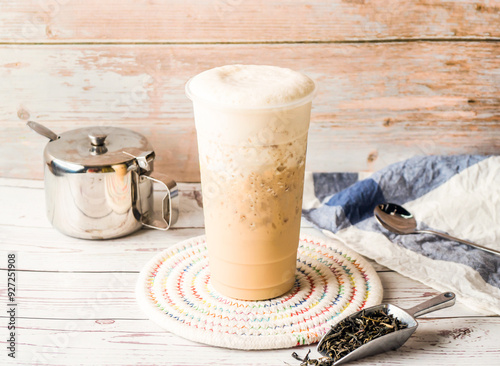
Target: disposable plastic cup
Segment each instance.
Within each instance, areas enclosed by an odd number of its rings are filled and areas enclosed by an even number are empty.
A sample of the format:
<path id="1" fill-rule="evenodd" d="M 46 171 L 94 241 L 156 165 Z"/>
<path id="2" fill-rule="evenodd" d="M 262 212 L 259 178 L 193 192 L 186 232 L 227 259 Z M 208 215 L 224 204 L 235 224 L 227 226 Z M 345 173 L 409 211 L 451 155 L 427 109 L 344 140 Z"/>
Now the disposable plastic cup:
<path id="1" fill-rule="evenodd" d="M 186 86 L 186 93 L 193 103 L 199 154 L 205 225 L 211 283 L 215 290 L 228 297 L 245 300 L 260 300 L 273 298 L 288 292 L 294 286 L 299 237 L 307 140 L 311 107 L 314 91 L 306 96 L 287 104 L 257 107 L 231 107 L 201 98 L 190 91 L 190 81 Z"/>

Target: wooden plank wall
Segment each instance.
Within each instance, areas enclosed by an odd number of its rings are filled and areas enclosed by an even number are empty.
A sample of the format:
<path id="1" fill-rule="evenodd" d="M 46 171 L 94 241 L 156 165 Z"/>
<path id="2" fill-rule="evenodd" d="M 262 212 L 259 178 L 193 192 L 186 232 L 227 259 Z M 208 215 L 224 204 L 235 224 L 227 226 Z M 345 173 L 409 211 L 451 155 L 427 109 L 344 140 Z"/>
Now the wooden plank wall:
<path id="1" fill-rule="evenodd" d="M 208 68 L 231 63 L 254 63 L 284 66 L 305 72 L 317 81 L 319 91 L 314 103 L 309 141 L 307 169 L 315 171 L 349 171 L 372 170 L 417 154 L 500 153 L 500 1 L 486 0 L 307 0 L 269 1 L 218 0 L 212 1 L 108 0 L 32 0 L 16 1 L 0 0 L 0 177 L 42 179 L 42 150 L 47 141 L 25 128 L 26 119 L 37 120 L 57 132 L 90 125 L 110 125 L 130 128 L 146 135 L 157 151 L 157 170 L 170 174 L 179 181 L 199 181 L 195 130 L 190 102 L 184 95 L 184 84 L 192 76 Z"/>

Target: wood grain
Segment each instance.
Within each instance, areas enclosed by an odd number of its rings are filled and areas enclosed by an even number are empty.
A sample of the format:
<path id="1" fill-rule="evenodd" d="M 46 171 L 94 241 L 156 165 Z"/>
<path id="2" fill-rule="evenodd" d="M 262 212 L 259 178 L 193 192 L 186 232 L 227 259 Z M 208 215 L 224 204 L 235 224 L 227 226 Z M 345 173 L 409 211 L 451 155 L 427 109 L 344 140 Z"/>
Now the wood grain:
<path id="1" fill-rule="evenodd" d="M 139 269 L 159 251 L 178 241 L 197 235 L 203 229 L 189 226 L 190 219 L 198 227 L 200 211 L 194 194 L 185 195 L 185 228 L 166 231 L 141 230 L 137 234 L 120 239 L 102 242 L 78 240 L 65 237 L 43 223 L 43 182 L 34 180 L 0 179 L 0 207 L 11 207 L 17 202 L 16 211 L 0 210 L 0 258 L 6 258 L 6 253 L 17 252 L 17 316 L 16 323 L 17 355 L 15 363 L 2 352 L 0 358 L 2 365 L 66 365 L 73 364 L 96 365 L 153 365 L 164 364 L 187 365 L 215 364 L 220 365 L 271 365 L 296 364 L 290 353 L 294 351 L 303 356 L 312 348 L 312 357 L 318 357 L 313 345 L 273 351 L 239 351 L 208 346 L 183 339 L 159 327 L 145 317 L 136 304 L 134 292 Z M 358 362 L 360 364 L 395 365 L 470 365 L 470 360 L 485 365 L 495 365 L 500 353 L 495 335 L 500 330 L 500 316 L 484 317 L 458 303 L 454 307 L 420 317 L 418 330 L 401 349 Z M 435 290 L 379 266 L 378 271 L 384 290 L 384 301 L 409 308 L 437 294 Z M 199 184 L 181 184 L 181 191 L 189 193 L 199 190 Z M 7 302 L 7 291 L 0 291 L 0 303 L 5 309 Z M 8 320 L 6 314 L 0 316 L 0 322 L 5 325 Z M 1 338 L 0 343 L 5 350 L 6 341 Z M 0 274 L 6 274 L 5 268 L 1 268 Z M 308 232 L 315 229 L 305 228 Z"/>
<path id="2" fill-rule="evenodd" d="M 388 164 L 417 154 L 500 153 L 500 69 L 499 58 L 500 44 L 495 42 L 404 42 L 400 43 L 255 45 L 87 45 L 38 47 L 34 46 L 7 46 L 0 50 L 0 79 L 10 88 L 3 88 L 0 100 L 0 119 L 2 123 L 0 176 L 42 179 L 41 154 L 46 141 L 23 126 L 28 118 L 37 120 L 58 132 L 89 125 L 112 125 L 130 128 L 146 135 L 158 152 L 157 169 L 171 175 L 179 181 L 199 181 L 196 140 L 191 104 L 184 94 L 184 84 L 192 76 L 206 69 L 225 63 L 249 63 L 276 64 L 305 72 L 317 80 L 319 92 L 314 102 L 309 140 L 307 169 L 314 171 L 355 171 L 376 170 Z"/>
<path id="3" fill-rule="evenodd" d="M 181 241 L 204 233 L 202 211 L 196 195 L 189 192 L 199 192 L 200 184 L 180 184 L 182 200 L 180 216 L 183 228 L 172 229 L 166 232 L 154 230 L 141 230 L 134 234 L 121 238 L 103 241 L 81 240 L 65 236 L 52 228 L 45 218 L 43 183 L 39 181 L 23 181 L 11 179 L 0 179 L 0 207 L 11 207 L 20 211 L 0 210 L 1 247 L 18 254 L 17 272 L 20 283 L 18 295 L 23 300 L 23 317 L 38 318 L 50 318 L 52 314 L 57 314 L 57 318 L 75 319 L 118 318 L 143 319 L 136 310 L 134 294 L 129 291 L 134 288 L 138 273 L 150 259 L 163 250 Z M 388 302 L 398 301 L 402 306 L 410 307 L 416 305 L 423 296 L 432 296 L 438 293 L 415 281 L 401 276 L 370 260 L 381 278 L 384 290 L 384 299 Z M 444 316 L 472 316 L 474 312 L 462 306 L 456 306 Z M 301 233 L 326 238 L 319 230 L 302 226 Z M 0 302 L 6 302 L 6 292 L 0 292 Z M 4 265 L 0 265 L 0 273 L 7 271 Z M 57 258 L 57 260 L 43 260 L 43 258 Z"/>
<path id="4" fill-rule="evenodd" d="M 44 199 L 43 182 L 0 178 L 0 207 L 10 207 L 10 210 L 0 210 L 0 221 L 1 241 L 7 243 L 10 251 L 23 253 L 23 259 L 18 268 L 24 271 L 103 272 L 138 271 L 153 255 L 186 238 L 204 234 L 204 224 L 201 200 L 200 184 L 179 184 L 180 198 L 180 213 L 178 222 L 167 232 L 145 229 L 126 237 L 104 241 L 84 241 L 66 236 L 54 229 L 46 218 Z M 312 229 L 310 224 L 302 220 L 302 233 L 324 237 L 318 230 Z M 41 261 L 40 258 L 56 254 L 59 259 L 56 263 Z M 133 262 L 123 260 L 123 253 L 133 255 Z M 384 267 L 373 262 L 372 263 L 377 270 L 388 270 Z M 33 242 L 33 237 L 38 237 L 37 241 Z M 156 203 L 162 198 L 158 195 Z"/>
<path id="5" fill-rule="evenodd" d="M 285 42 L 408 39 L 437 38 L 474 38 L 491 39 L 500 37 L 500 5 L 499 1 L 475 0 L 449 1 L 431 0 L 408 1 L 402 0 L 348 0 L 326 1 L 322 0 L 254 1 L 233 0 L 197 1 L 172 0 L 168 1 L 151 1 L 117 0 L 105 1 L 89 0 L 84 2 L 68 0 L 39 0 L 15 1 L 1 0 L 0 22 L 3 26 L 0 41 L 9 42 L 43 42 L 48 43 L 73 42 Z"/>
<path id="6" fill-rule="evenodd" d="M 22 316 L 30 318 L 53 318 L 76 319 L 82 320 L 115 318 L 128 319 L 146 319 L 147 317 L 142 313 L 137 304 L 134 291 L 138 277 L 138 272 L 133 271 L 125 272 L 114 271 L 62 273 L 61 272 L 21 271 L 17 275 L 19 289 L 17 295 L 22 306 Z M 384 301 L 397 304 L 409 308 L 425 301 L 427 297 L 435 296 L 439 293 L 418 282 L 392 272 L 378 272 L 384 289 Z M 457 305 L 452 308 L 425 316 L 428 318 L 441 317 L 464 317 L 478 315 L 463 305 Z M 131 268 L 135 267 L 134 263 L 136 260 L 133 254 L 129 254 L 122 260 Z M 2 292 L 0 296 L 0 303 L 7 303 L 6 293 Z M 155 253 L 149 253 L 149 258 L 140 264 L 141 268 L 148 260 L 154 257 Z M 19 261 L 23 261 L 23 254 L 18 254 Z M 56 253 L 52 253 L 51 258 L 58 258 Z M 87 263 L 90 269 L 95 261 Z M 3 269 L 0 273 L 6 273 Z"/>
<path id="7" fill-rule="evenodd" d="M 149 321 L 120 319 L 76 320 L 32 319 L 22 322 L 19 332 L 23 340 L 21 346 L 23 350 L 16 364 L 30 366 L 36 364 L 68 365 L 76 363 L 94 365 L 151 365 L 155 364 L 184 365 L 259 365 L 266 366 L 299 365 L 290 355 L 294 351 L 303 356 L 312 348 L 311 357 L 318 358 L 313 346 L 298 347 L 293 349 L 258 351 L 243 351 L 211 347 L 183 339 L 165 331 Z M 491 335 L 496 333 L 500 326 L 500 318 L 449 318 L 447 319 L 422 319 L 416 332 L 401 349 L 358 361 L 356 365 L 451 365 L 471 365 L 471 359 L 484 365 L 495 365 L 499 355 L 497 339 Z"/>

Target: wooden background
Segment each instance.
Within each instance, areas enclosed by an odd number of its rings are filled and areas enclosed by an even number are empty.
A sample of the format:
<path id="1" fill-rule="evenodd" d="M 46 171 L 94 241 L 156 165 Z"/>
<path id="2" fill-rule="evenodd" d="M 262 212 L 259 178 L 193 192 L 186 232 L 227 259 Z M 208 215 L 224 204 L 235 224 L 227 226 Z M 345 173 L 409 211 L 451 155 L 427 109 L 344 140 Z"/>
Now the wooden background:
<path id="1" fill-rule="evenodd" d="M 157 153 L 157 169 L 180 181 L 199 181 L 196 141 L 191 103 L 184 95 L 184 84 L 192 76 L 206 69 L 230 63 L 252 63 L 285 66 L 307 73 L 317 81 L 319 92 L 314 102 L 308 152 L 307 169 L 315 171 L 370 171 L 417 154 L 500 153 L 500 1 L 459 0 L 333 0 L 254 1 L 232 0 L 199 1 L 119 0 L 100 1 L 56 0 L 0 0 L 0 177 L 39 179 L 43 178 L 42 151 L 47 141 L 28 130 L 24 123 L 29 119 L 37 120 L 57 132 L 90 125 L 109 125 L 130 128 L 148 136 Z"/>

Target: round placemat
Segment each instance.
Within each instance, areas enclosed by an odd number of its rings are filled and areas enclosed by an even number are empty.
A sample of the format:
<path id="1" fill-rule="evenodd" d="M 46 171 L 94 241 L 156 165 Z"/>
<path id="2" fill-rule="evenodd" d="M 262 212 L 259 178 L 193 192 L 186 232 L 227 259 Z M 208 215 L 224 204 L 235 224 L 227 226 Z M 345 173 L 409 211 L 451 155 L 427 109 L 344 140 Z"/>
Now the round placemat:
<path id="1" fill-rule="evenodd" d="M 180 242 L 160 253 L 151 260 L 140 273 L 136 290 L 137 302 L 150 319 L 169 331 L 187 339 L 215 346 L 239 349 L 267 349 L 286 348 L 318 342 L 329 329 L 343 318 L 365 307 L 380 304 L 382 297 L 382 286 L 376 272 L 364 258 L 335 241 L 307 236 L 301 236 L 299 245 L 295 285 L 288 293 L 274 299 L 261 301 L 248 301 L 236 300 L 217 293 L 211 285 L 205 235 Z"/>

